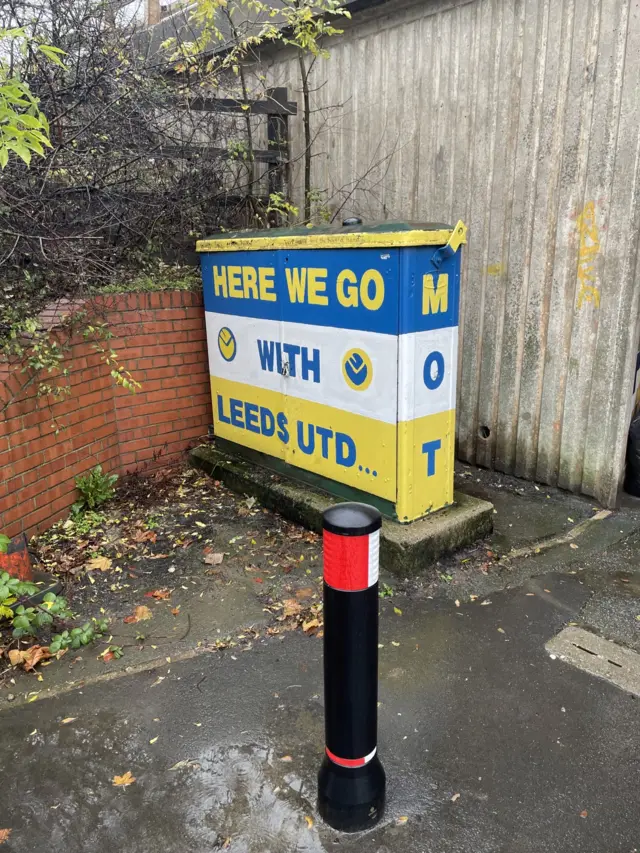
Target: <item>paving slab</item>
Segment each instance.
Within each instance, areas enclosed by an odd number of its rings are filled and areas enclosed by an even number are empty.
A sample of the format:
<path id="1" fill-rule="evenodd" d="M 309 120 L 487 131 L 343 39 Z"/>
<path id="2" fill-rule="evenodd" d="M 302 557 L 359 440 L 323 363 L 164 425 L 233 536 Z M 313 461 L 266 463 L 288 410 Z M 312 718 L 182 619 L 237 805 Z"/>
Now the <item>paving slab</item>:
<path id="1" fill-rule="evenodd" d="M 134 850 L 138 853 L 211 853 L 276 853 L 330 851 L 377 853 L 634 853 L 638 850 L 637 786 L 640 758 L 637 699 L 549 655 L 544 644 L 579 614 L 591 591 L 578 577 L 554 574 L 461 606 L 446 600 L 403 601 L 400 615 L 388 599 L 381 602 L 380 752 L 389 782 L 385 821 L 365 836 L 339 836 L 322 825 L 315 811 L 315 777 L 323 746 L 321 640 L 297 632 L 256 643 L 251 650 L 203 656 L 1 712 L 0 756 L 3 776 L 0 828 L 12 828 L 7 851 Z M 112 778 L 130 770 L 136 781 L 127 788 L 113 787 Z"/>

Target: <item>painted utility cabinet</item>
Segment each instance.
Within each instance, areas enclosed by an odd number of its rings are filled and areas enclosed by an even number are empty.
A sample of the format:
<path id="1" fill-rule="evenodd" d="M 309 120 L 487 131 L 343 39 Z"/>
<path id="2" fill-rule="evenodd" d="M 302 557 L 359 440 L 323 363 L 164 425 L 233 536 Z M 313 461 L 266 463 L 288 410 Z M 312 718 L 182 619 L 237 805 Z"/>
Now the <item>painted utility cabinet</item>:
<path id="1" fill-rule="evenodd" d="M 461 221 L 453 228 L 438 224 L 389 223 L 332 228 L 306 228 L 225 234 L 198 242 L 202 269 L 215 434 L 225 448 L 242 453 L 263 465 L 313 483 L 340 496 L 370 501 L 388 515 L 406 523 L 452 503 L 461 246 L 467 230 Z"/>

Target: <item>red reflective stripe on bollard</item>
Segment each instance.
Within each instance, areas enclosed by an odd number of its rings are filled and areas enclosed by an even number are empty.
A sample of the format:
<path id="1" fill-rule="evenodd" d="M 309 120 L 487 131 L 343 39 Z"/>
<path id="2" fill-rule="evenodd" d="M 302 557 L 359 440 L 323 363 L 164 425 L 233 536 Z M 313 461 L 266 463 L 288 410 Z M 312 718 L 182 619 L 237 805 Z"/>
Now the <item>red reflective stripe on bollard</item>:
<path id="1" fill-rule="evenodd" d="M 370 587 L 378 581 L 379 567 L 379 529 L 368 535 L 347 537 L 324 530 L 324 581 L 333 589 L 352 592 L 361 591 Z"/>
<path id="2" fill-rule="evenodd" d="M 336 764 L 343 767 L 348 767 L 352 768 L 365 766 L 374 756 L 377 753 L 375 748 L 370 754 L 362 758 L 356 759 L 344 759 L 336 756 L 325 746 L 325 751 L 328 757 Z"/>

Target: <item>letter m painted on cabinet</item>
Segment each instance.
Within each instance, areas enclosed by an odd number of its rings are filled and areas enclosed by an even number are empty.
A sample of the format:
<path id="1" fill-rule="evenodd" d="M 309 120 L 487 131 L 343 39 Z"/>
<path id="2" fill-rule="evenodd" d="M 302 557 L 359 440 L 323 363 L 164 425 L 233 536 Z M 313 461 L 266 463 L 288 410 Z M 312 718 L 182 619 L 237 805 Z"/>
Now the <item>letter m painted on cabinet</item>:
<path id="1" fill-rule="evenodd" d="M 422 304 L 422 314 L 443 313 L 447 311 L 448 307 L 448 274 L 443 273 L 438 275 L 437 284 L 434 284 L 434 276 L 426 273 L 423 277 Z"/>

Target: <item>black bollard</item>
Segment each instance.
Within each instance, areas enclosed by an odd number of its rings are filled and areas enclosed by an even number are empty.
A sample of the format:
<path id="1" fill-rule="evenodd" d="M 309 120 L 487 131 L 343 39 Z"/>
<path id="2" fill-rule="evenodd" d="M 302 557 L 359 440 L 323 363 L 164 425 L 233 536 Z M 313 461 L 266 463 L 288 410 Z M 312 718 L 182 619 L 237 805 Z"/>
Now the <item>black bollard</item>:
<path id="1" fill-rule="evenodd" d="M 325 755 L 318 775 L 318 808 L 323 819 L 333 828 L 346 832 L 365 830 L 375 825 L 383 813 L 385 794 L 385 774 L 377 754 L 378 614 L 378 585 L 380 513 L 369 505 L 357 503 L 343 503 L 326 510 L 323 519 L 324 581 L 324 679 L 325 701 Z"/>

